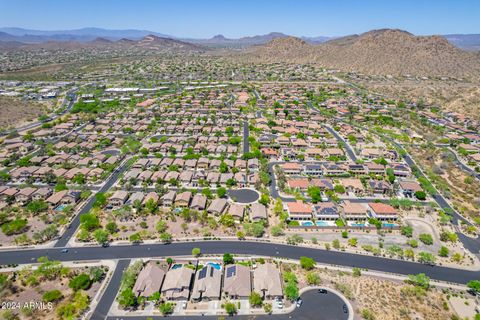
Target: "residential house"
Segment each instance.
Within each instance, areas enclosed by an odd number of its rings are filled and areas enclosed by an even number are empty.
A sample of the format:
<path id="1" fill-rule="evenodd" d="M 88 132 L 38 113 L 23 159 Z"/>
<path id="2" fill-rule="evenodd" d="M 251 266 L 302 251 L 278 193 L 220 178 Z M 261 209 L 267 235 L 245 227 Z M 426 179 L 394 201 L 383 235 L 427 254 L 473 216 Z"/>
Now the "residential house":
<path id="1" fill-rule="evenodd" d="M 415 192 L 423 190 L 419 183 L 418 183 L 414 181 L 410 181 L 404 180 L 405 181 L 401 181 L 397 184 L 399 185 L 399 190 L 400 194 L 406 197 L 413 197 L 415 193 Z"/>
<path id="2" fill-rule="evenodd" d="M 212 213 L 216 215 L 220 215 L 224 213 L 227 206 L 227 200 L 225 199 L 214 199 L 210 204 L 207 210 L 208 213 Z"/>
<path id="3" fill-rule="evenodd" d="M 178 207 L 187 207 L 189 206 L 192 195 L 193 194 L 189 191 L 184 191 L 186 192 L 179 193 L 176 198 L 175 201 L 175 206 Z"/>
<path id="4" fill-rule="evenodd" d="M 362 204 L 358 203 L 354 203 L 347 201 L 345 201 L 341 206 L 343 212 L 343 216 L 345 220 L 353 221 L 362 220 L 366 220 L 367 216 L 367 209 Z"/>
<path id="5" fill-rule="evenodd" d="M 152 296 L 154 293 L 159 292 L 164 280 L 166 274 L 165 270 L 160 267 L 155 263 L 151 261 L 141 270 L 139 274 L 133 287 L 133 291 L 136 296 L 148 297 Z"/>
<path id="6" fill-rule="evenodd" d="M 371 202 L 373 203 L 368 203 L 368 208 L 367 212 L 370 217 L 383 221 L 397 220 L 398 216 L 398 213 L 395 208 L 394 208 L 388 204 L 382 203 L 375 203 Z"/>
<path id="7" fill-rule="evenodd" d="M 123 190 L 116 190 L 112 195 L 109 200 L 109 206 L 113 208 L 113 209 L 122 207 L 124 205 L 128 198 L 128 192 Z"/>
<path id="8" fill-rule="evenodd" d="M 318 220 L 329 221 L 327 220 L 334 221 L 335 221 L 340 218 L 340 216 L 338 208 L 334 203 L 330 202 L 323 202 L 325 203 L 320 203 L 313 206 L 313 211 L 314 217 Z"/>
<path id="9" fill-rule="evenodd" d="M 222 274 L 221 270 L 217 269 L 211 264 L 207 264 L 201 269 L 196 273 L 194 284 L 191 296 L 192 300 L 197 301 L 204 301 L 219 300 L 220 298 L 221 288 Z"/>
<path id="10" fill-rule="evenodd" d="M 167 272 L 161 289 L 161 293 L 164 298 L 168 300 L 188 300 L 190 291 L 190 288 L 194 273 L 195 271 L 185 266 L 182 266 L 178 268 L 172 268 Z"/>
<path id="11" fill-rule="evenodd" d="M 268 216 L 267 213 L 267 209 L 263 204 L 257 203 L 253 203 L 250 207 L 250 219 L 253 221 L 258 221 L 263 220 L 267 221 Z"/>
<path id="12" fill-rule="evenodd" d="M 308 220 L 312 219 L 312 209 L 310 205 L 305 203 L 302 201 L 297 201 L 295 202 L 288 202 L 286 203 L 287 211 L 289 215 L 289 219 L 292 220 Z"/>
<path id="13" fill-rule="evenodd" d="M 165 207 L 169 207 L 173 206 L 176 196 L 176 191 L 170 191 L 161 197 L 162 205 Z"/>
<path id="14" fill-rule="evenodd" d="M 245 206 L 240 204 L 234 203 L 229 206 L 228 213 L 233 216 L 234 219 L 238 221 L 242 220 L 244 215 L 245 210 Z"/>
<path id="15" fill-rule="evenodd" d="M 224 281 L 223 283 L 225 296 L 231 299 L 247 299 L 250 295 L 252 291 L 251 274 L 249 267 L 237 264 L 225 266 L 224 277 Z"/>
<path id="16" fill-rule="evenodd" d="M 263 299 L 267 299 L 271 300 L 279 298 L 283 299 L 282 281 L 280 272 L 274 263 L 266 263 L 257 265 L 253 272 L 253 290 L 261 295 Z"/>
<path id="17" fill-rule="evenodd" d="M 201 194 L 197 194 L 193 197 L 190 208 L 194 210 L 199 210 L 197 211 L 205 210 L 207 201 L 207 197 Z"/>

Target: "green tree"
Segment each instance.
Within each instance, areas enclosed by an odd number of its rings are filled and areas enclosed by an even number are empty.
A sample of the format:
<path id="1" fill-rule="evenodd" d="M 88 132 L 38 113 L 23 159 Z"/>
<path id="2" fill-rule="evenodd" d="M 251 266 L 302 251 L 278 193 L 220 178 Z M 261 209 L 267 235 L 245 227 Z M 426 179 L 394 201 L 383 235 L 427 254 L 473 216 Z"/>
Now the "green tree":
<path id="1" fill-rule="evenodd" d="M 274 225 L 276 226 L 272 226 L 270 230 L 272 235 L 272 236 L 276 237 L 280 236 L 284 234 L 284 229 L 283 231 L 282 225 Z"/>
<path id="2" fill-rule="evenodd" d="M 48 209 L 48 205 L 45 201 L 41 200 L 36 200 L 29 202 L 26 207 L 28 211 L 33 212 L 31 213 L 36 214 L 47 211 Z"/>
<path id="3" fill-rule="evenodd" d="M 75 291 L 77 291 L 81 289 L 86 290 L 90 287 L 91 283 L 91 281 L 90 276 L 84 273 L 82 273 L 72 278 L 69 282 L 69 287 Z"/>
<path id="4" fill-rule="evenodd" d="M 467 283 L 467 287 L 477 294 L 479 294 L 480 292 L 480 280 L 472 280 Z"/>
<path id="5" fill-rule="evenodd" d="M 109 233 L 106 231 L 102 229 L 97 229 L 93 232 L 93 236 L 97 242 L 97 243 L 102 244 L 104 244 L 108 242 L 109 240 Z"/>
<path id="6" fill-rule="evenodd" d="M 428 245 L 432 245 L 433 243 L 433 238 L 431 234 L 424 233 L 419 235 L 419 240 L 425 244 Z"/>
<path id="7" fill-rule="evenodd" d="M 27 226 L 27 220 L 25 219 L 16 218 L 16 219 L 9 222 L 5 223 L 1 226 L 2 230 L 3 233 L 8 236 L 22 233 L 26 230 Z"/>
<path id="8" fill-rule="evenodd" d="M 265 205 L 263 206 L 268 206 L 270 202 L 270 196 L 266 193 L 262 193 L 262 194 L 259 200 L 258 201 L 259 203 Z"/>
<path id="9" fill-rule="evenodd" d="M 219 198 L 224 198 L 226 196 L 227 192 L 226 188 L 222 187 L 218 187 L 220 188 L 217 188 L 217 194 Z"/>
<path id="10" fill-rule="evenodd" d="M 362 309 L 361 314 L 362 318 L 365 320 L 375 320 L 376 318 L 373 312 L 369 309 Z"/>
<path id="11" fill-rule="evenodd" d="M 307 190 L 307 193 L 311 199 L 311 200 L 313 203 L 317 203 L 321 201 L 321 190 L 319 187 L 315 186 L 309 186 Z"/>
<path id="12" fill-rule="evenodd" d="M 172 240 L 172 236 L 171 234 L 167 232 L 164 232 L 160 234 L 160 238 L 162 242 L 166 243 L 170 243 Z"/>
<path id="13" fill-rule="evenodd" d="M 95 267 L 90 268 L 89 273 L 90 277 L 93 282 L 98 282 L 102 280 L 105 274 L 105 270 L 101 267 L 99 267 L 95 266 Z"/>
<path id="14" fill-rule="evenodd" d="M 157 232 L 161 233 L 165 232 L 168 228 L 168 226 L 167 222 L 163 220 L 159 220 L 156 225 L 156 228 Z"/>
<path id="15" fill-rule="evenodd" d="M 129 241 L 133 243 L 137 243 L 141 242 L 142 239 L 140 234 L 139 233 L 135 233 L 131 235 L 130 234 Z"/>
<path id="16" fill-rule="evenodd" d="M 223 258 L 223 263 L 226 265 L 235 263 L 234 262 L 234 258 L 232 254 L 228 253 L 224 253 Z"/>
<path id="17" fill-rule="evenodd" d="M 348 240 L 348 244 L 353 247 L 356 247 L 358 242 L 357 238 L 351 238 L 349 239 Z"/>
<path id="18" fill-rule="evenodd" d="M 117 299 L 120 306 L 127 308 L 135 307 L 137 303 L 137 299 L 131 288 L 127 288 L 123 290 L 122 290 L 119 295 Z"/>
<path id="19" fill-rule="evenodd" d="M 51 302 L 59 300 L 64 297 L 60 290 L 50 290 L 52 291 L 48 291 L 43 294 L 42 298 L 44 302 Z"/>
<path id="20" fill-rule="evenodd" d="M 287 283 L 284 289 L 285 294 L 287 298 L 287 299 L 292 300 L 292 301 L 297 299 L 299 296 L 299 292 L 297 284 L 289 282 L 290 283 Z"/>
<path id="21" fill-rule="evenodd" d="M 305 256 L 301 256 L 300 259 L 300 265 L 303 269 L 307 270 L 311 270 L 315 267 L 316 263 L 313 259 Z"/>
<path id="22" fill-rule="evenodd" d="M 235 304 L 231 302 L 227 302 L 224 307 L 227 314 L 231 316 L 236 314 L 237 312 L 237 308 Z"/>
<path id="23" fill-rule="evenodd" d="M 418 255 L 418 261 L 422 263 L 431 264 L 435 263 L 435 258 L 431 253 L 425 252 L 420 252 Z"/>
<path id="24" fill-rule="evenodd" d="M 250 294 L 249 298 L 249 302 L 252 307 L 260 307 L 262 304 L 262 298 L 259 293 L 258 293 L 254 291 Z"/>
<path id="25" fill-rule="evenodd" d="M 428 289 L 430 286 L 430 278 L 423 273 L 419 273 L 421 274 L 413 275 L 408 275 L 407 281 L 406 279 L 405 282 L 413 285 L 421 287 L 424 289 Z"/>
<path id="26" fill-rule="evenodd" d="M 319 285 L 321 281 L 319 274 L 315 272 L 309 272 L 306 277 L 307 283 L 310 285 Z"/>
<path id="27" fill-rule="evenodd" d="M 201 254 L 201 249 L 196 247 L 192 249 L 192 256 L 197 257 L 199 257 Z"/>
<path id="28" fill-rule="evenodd" d="M 118 227 L 116 223 L 112 221 L 112 222 L 107 223 L 105 227 L 106 230 L 111 234 L 112 234 L 118 231 Z"/>
<path id="29" fill-rule="evenodd" d="M 273 310 L 272 304 L 270 303 L 264 303 L 263 306 L 264 312 L 267 314 L 271 314 Z"/>
<path id="30" fill-rule="evenodd" d="M 160 312 L 164 315 L 167 315 L 173 313 L 174 309 L 174 304 L 169 302 L 165 302 L 160 304 L 159 307 Z"/>
<path id="31" fill-rule="evenodd" d="M 423 191 L 416 191 L 414 194 L 417 199 L 420 200 L 425 200 L 426 198 L 426 193 Z"/>
<path id="32" fill-rule="evenodd" d="M 254 223 L 244 223 L 243 225 L 245 233 L 249 236 L 253 236 L 258 238 L 263 236 L 264 232 L 265 232 L 265 228 L 262 222 L 256 222 Z"/>
<path id="33" fill-rule="evenodd" d="M 101 192 L 100 192 L 96 194 L 95 195 L 95 200 L 93 206 L 96 207 L 102 207 L 106 205 L 107 203 L 107 198 L 105 194 Z"/>
<path id="34" fill-rule="evenodd" d="M 87 231 L 92 231 L 100 227 L 100 223 L 99 219 L 95 214 L 91 213 L 85 213 L 87 214 L 82 214 L 80 217 L 81 228 Z"/>
<path id="35" fill-rule="evenodd" d="M 411 236 L 412 238 L 413 232 L 413 227 L 408 225 L 406 225 L 401 227 L 401 234 L 405 236 L 410 238 Z"/>
<path id="36" fill-rule="evenodd" d="M 438 255 L 441 257 L 448 257 L 449 255 L 449 249 L 447 247 L 443 246 L 439 249 Z"/>

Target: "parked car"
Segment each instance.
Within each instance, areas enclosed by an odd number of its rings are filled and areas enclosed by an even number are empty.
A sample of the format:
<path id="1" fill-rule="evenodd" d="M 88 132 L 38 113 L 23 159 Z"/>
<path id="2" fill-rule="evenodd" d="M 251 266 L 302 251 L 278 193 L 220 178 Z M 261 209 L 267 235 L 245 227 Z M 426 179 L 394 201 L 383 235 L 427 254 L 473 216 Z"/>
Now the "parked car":
<path id="1" fill-rule="evenodd" d="M 329 292 L 325 289 L 318 289 L 318 293 L 325 294 L 327 294 Z"/>
<path id="2" fill-rule="evenodd" d="M 303 302 L 304 301 L 300 298 L 299 297 L 296 301 L 296 307 L 299 308 L 300 308 Z"/>
<path id="3" fill-rule="evenodd" d="M 281 299 L 277 299 L 276 302 L 277 308 L 279 309 L 283 309 L 283 301 Z"/>
<path id="4" fill-rule="evenodd" d="M 68 249 L 63 249 L 62 248 L 61 253 L 67 253 L 68 251 Z"/>
<path id="5" fill-rule="evenodd" d="M 348 313 L 348 309 L 346 305 L 344 303 L 343 307 L 343 311 L 344 313 Z"/>

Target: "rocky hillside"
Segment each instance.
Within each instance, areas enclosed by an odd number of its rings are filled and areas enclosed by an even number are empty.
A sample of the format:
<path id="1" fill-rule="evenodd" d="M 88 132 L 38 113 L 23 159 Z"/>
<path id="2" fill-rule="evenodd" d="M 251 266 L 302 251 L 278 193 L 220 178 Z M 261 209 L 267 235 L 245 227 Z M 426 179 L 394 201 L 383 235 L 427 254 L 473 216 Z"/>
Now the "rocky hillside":
<path id="1" fill-rule="evenodd" d="M 480 70 L 480 54 L 464 51 L 455 47 L 444 38 L 440 36 L 415 36 L 407 32 L 399 30 L 384 29 L 371 31 L 360 35 L 355 35 L 336 39 L 317 45 L 311 45 L 297 38 L 276 39 L 263 46 L 250 49 L 247 54 L 253 58 L 268 61 L 313 62 L 318 63 L 326 67 L 348 71 L 353 71 L 370 74 L 379 74 L 429 76 L 478 77 Z"/>
<path id="2" fill-rule="evenodd" d="M 68 41 L 50 41 L 38 43 L 15 43 L 3 41 L 0 41 L 0 48 L 13 48 L 27 50 L 36 50 L 40 49 L 45 50 L 66 50 L 71 51 L 76 50 L 109 49 L 120 49 L 124 50 L 135 49 L 158 51 L 178 51 L 182 52 L 189 51 L 204 51 L 206 48 L 202 46 L 178 40 L 152 35 L 148 35 L 138 40 L 122 39 L 113 41 L 100 37 L 88 42 Z"/>

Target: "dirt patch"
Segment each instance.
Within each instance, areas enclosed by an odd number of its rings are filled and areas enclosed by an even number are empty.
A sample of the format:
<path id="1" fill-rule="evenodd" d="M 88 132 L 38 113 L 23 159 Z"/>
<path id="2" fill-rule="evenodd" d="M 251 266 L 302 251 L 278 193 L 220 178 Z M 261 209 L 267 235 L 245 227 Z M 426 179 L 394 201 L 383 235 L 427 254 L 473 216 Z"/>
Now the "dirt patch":
<path id="1" fill-rule="evenodd" d="M 9 128 L 35 119 L 46 112 L 47 107 L 37 102 L 27 101 L 23 101 L 19 99 L 4 96 L 0 96 L 0 128 Z"/>

